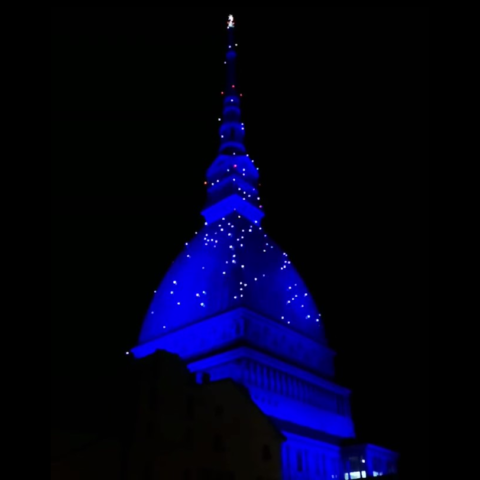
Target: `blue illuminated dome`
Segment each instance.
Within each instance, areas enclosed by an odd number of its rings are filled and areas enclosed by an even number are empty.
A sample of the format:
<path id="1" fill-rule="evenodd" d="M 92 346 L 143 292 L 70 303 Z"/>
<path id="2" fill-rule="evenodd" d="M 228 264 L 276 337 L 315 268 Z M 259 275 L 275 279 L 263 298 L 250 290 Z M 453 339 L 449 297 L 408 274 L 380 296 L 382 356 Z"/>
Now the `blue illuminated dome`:
<path id="1" fill-rule="evenodd" d="M 265 234 L 261 227 L 235 212 L 205 227 L 182 252 L 168 272 L 154 298 L 142 329 L 139 343 L 146 343 L 162 335 L 219 314 L 241 307 L 247 308 L 306 335 L 315 340 L 325 343 L 320 315 L 313 300 L 300 276 L 285 253 Z"/>

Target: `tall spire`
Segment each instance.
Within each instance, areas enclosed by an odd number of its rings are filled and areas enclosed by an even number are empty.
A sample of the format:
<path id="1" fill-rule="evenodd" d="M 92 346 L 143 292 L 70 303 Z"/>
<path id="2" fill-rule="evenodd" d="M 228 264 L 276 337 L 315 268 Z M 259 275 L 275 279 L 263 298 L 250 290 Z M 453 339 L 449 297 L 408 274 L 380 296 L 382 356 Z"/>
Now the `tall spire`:
<path id="1" fill-rule="evenodd" d="M 237 45 L 235 41 L 235 21 L 233 15 L 230 15 L 227 22 L 228 42 L 225 62 L 226 68 L 226 86 L 222 94 L 224 98 L 223 105 L 223 114 L 220 119 L 220 142 L 219 155 L 207 172 L 208 197 L 206 209 L 202 212 L 208 223 L 218 220 L 231 213 L 236 212 L 255 223 L 259 223 L 264 216 L 260 202 L 258 187 L 259 174 L 248 154 L 244 143 L 245 127 L 241 120 L 241 95 L 237 83 L 236 71 Z"/>
<path id="2" fill-rule="evenodd" d="M 245 154 L 246 150 L 243 142 L 244 138 L 244 127 L 241 122 L 240 98 L 240 94 L 238 89 L 236 71 L 236 62 L 237 54 L 236 49 L 238 45 L 235 42 L 235 24 L 233 15 L 230 15 L 228 22 L 228 43 L 225 62 L 227 75 L 226 76 L 226 83 L 225 92 L 222 92 L 224 96 L 223 114 L 220 132 L 221 140 L 220 153 L 228 153 Z"/>

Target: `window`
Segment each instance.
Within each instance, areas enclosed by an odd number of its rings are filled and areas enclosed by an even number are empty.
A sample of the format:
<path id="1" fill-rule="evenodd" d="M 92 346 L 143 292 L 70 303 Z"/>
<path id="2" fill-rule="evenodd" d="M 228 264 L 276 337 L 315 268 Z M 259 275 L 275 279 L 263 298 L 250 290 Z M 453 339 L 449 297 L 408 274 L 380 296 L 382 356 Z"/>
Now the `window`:
<path id="1" fill-rule="evenodd" d="M 149 399 L 149 406 L 152 411 L 157 411 L 159 406 L 158 403 L 159 402 L 158 395 L 158 390 L 157 385 L 152 385 L 149 390 L 148 401 Z"/>
<path id="2" fill-rule="evenodd" d="M 356 471 L 358 472 L 350 472 L 349 477 L 350 480 L 357 480 L 361 478 L 366 478 L 366 471 L 360 471 L 362 472 Z M 348 475 L 347 473 L 346 476 Z"/>
<path id="3" fill-rule="evenodd" d="M 221 406 L 216 406 L 215 411 L 215 416 L 219 418 L 223 417 L 224 412 L 224 408 Z"/>
<path id="4" fill-rule="evenodd" d="M 379 476 L 383 475 L 383 463 L 381 459 L 377 457 L 374 457 L 372 463 L 374 474 L 377 473 L 377 476 Z"/>
<path id="5" fill-rule="evenodd" d="M 184 441 L 185 445 L 186 448 L 190 448 L 193 446 L 194 440 L 193 429 L 189 428 L 185 431 L 184 437 Z"/>
<path id="6" fill-rule="evenodd" d="M 220 435 L 216 435 L 213 440 L 213 447 L 214 451 L 219 452 L 223 452 L 225 451 L 225 447 L 223 439 Z"/>
<path id="7" fill-rule="evenodd" d="M 204 468 L 198 471 L 198 473 L 197 478 L 200 480 L 210 480 L 213 478 L 213 474 L 211 470 L 209 469 Z"/>
<path id="8" fill-rule="evenodd" d="M 263 461 L 269 461 L 272 459 L 272 455 L 270 447 L 268 445 L 264 445 L 262 449 L 262 457 Z"/>
<path id="9" fill-rule="evenodd" d="M 302 453 L 303 452 L 299 451 L 297 453 L 297 469 L 299 472 L 303 472 L 303 458 Z"/>
<path id="10" fill-rule="evenodd" d="M 143 476 L 143 480 L 151 480 L 153 476 L 153 466 L 151 461 L 147 461 L 147 462 L 144 467 Z"/>
<path id="11" fill-rule="evenodd" d="M 188 396 L 187 399 L 187 417 L 189 420 L 193 420 L 194 418 L 194 407 L 195 407 L 194 403 L 194 399 L 192 396 Z"/>
<path id="12" fill-rule="evenodd" d="M 146 436 L 149 440 L 150 439 L 154 436 L 154 425 L 153 421 L 148 421 L 146 427 Z"/>
<path id="13" fill-rule="evenodd" d="M 396 470 L 396 465 L 394 461 L 392 460 L 388 462 L 387 467 L 387 472 L 390 473 L 397 473 Z"/>

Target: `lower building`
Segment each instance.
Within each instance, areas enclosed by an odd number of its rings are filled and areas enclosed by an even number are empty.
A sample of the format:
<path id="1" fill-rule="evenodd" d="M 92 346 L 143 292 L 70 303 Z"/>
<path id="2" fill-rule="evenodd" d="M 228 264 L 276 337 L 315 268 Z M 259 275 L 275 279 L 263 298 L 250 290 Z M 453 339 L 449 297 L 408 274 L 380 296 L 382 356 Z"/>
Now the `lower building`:
<path id="1" fill-rule="evenodd" d="M 357 445 L 344 446 L 342 449 L 342 456 L 344 476 L 345 480 L 355 480 L 363 478 L 367 478 L 393 475 L 397 473 L 398 456 L 395 452 L 376 446 L 367 444 Z"/>
<path id="2" fill-rule="evenodd" d="M 69 450 L 64 448 L 64 453 L 52 459 L 51 480 L 90 480 L 94 479 L 151 480 L 281 480 L 282 458 L 282 444 L 286 438 L 252 400 L 247 389 L 230 379 L 212 382 L 206 373 L 198 377 L 191 373 L 178 356 L 160 350 L 146 358 L 134 361 L 130 379 L 125 385 L 124 403 L 115 431 L 107 438 L 87 442 L 82 446 Z"/>

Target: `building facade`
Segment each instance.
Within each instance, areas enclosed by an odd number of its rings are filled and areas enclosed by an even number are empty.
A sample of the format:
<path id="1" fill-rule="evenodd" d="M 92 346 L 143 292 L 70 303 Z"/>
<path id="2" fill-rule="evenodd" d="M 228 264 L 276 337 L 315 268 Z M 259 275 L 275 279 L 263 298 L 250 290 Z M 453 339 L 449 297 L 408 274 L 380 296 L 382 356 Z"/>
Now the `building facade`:
<path id="1" fill-rule="evenodd" d="M 263 231 L 261 223 L 264 214 L 258 189 L 259 175 L 257 167 L 250 158 L 244 143 L 245 127 L 241 120 L 241 97 L 236 80 L 235 20 L 231 16 L 228 23 L 228 45 L 226 57 L 227 83 L 224 91 L 223 113 L 220 123 L 220 152 L 207 172 L 208 201 L 202 213 L 206 221 L 203 229 L 193 237 L 167 273 L 155 294 L 142 328 L 138 344 L 131 352 L 138 358 L 147 357 L 160 349 L 180 355 L 187 362 L 191 372 L 208 373 L 212 380 L 232 379 L 246 387 L 257 405 L 287 437 L 282 448 L 283 480 L 325 480 L 351 478 L 342 449 L 342 442 L 356 437 L 350 409 L 350 391 L 334 381 L 334 353 L 327 344 L 320 314 L 308 289 L 286 253 Z"/>
<path id="2" fill-rule="evenodd" d="M 133 377 L 138 385 L 132 391 L 136 395 L 130 424 L 133 428 L 125 447 L 128 457 L 125 467 L 126 480 L 146 479 L 193 480 L 249 480 L 253 479 L 280 480 L 282 443 L 285 439 L 280 431 L 252 400 L 248 392 L 244 387 L 229 379 L 212 382 L 207 374 L 200 375 L 197 379 L 191 374 L 182 360 L 177 356 L 164 351 L 158 351 L 152 355 L 135 361 Z"/>
<path id="3" fill-rule="evenodd" d="M 286 439 L 279 430 L 252 400 L 246 388 L 230 379 L 211 382 L 207 373 L 194 377 L 179 356 L 163 351 L 158 351 L 144 358 L 135 360 L 122 383 L 124 393 L 119 400 L 121 407 L 113 425 L 102 435 L 76 435 L 65 432 L 56 432 L 52 435 L 51 456 L 51 480 L 272 480 L 280 480 L 282 473 L 282 444 Z"/>

